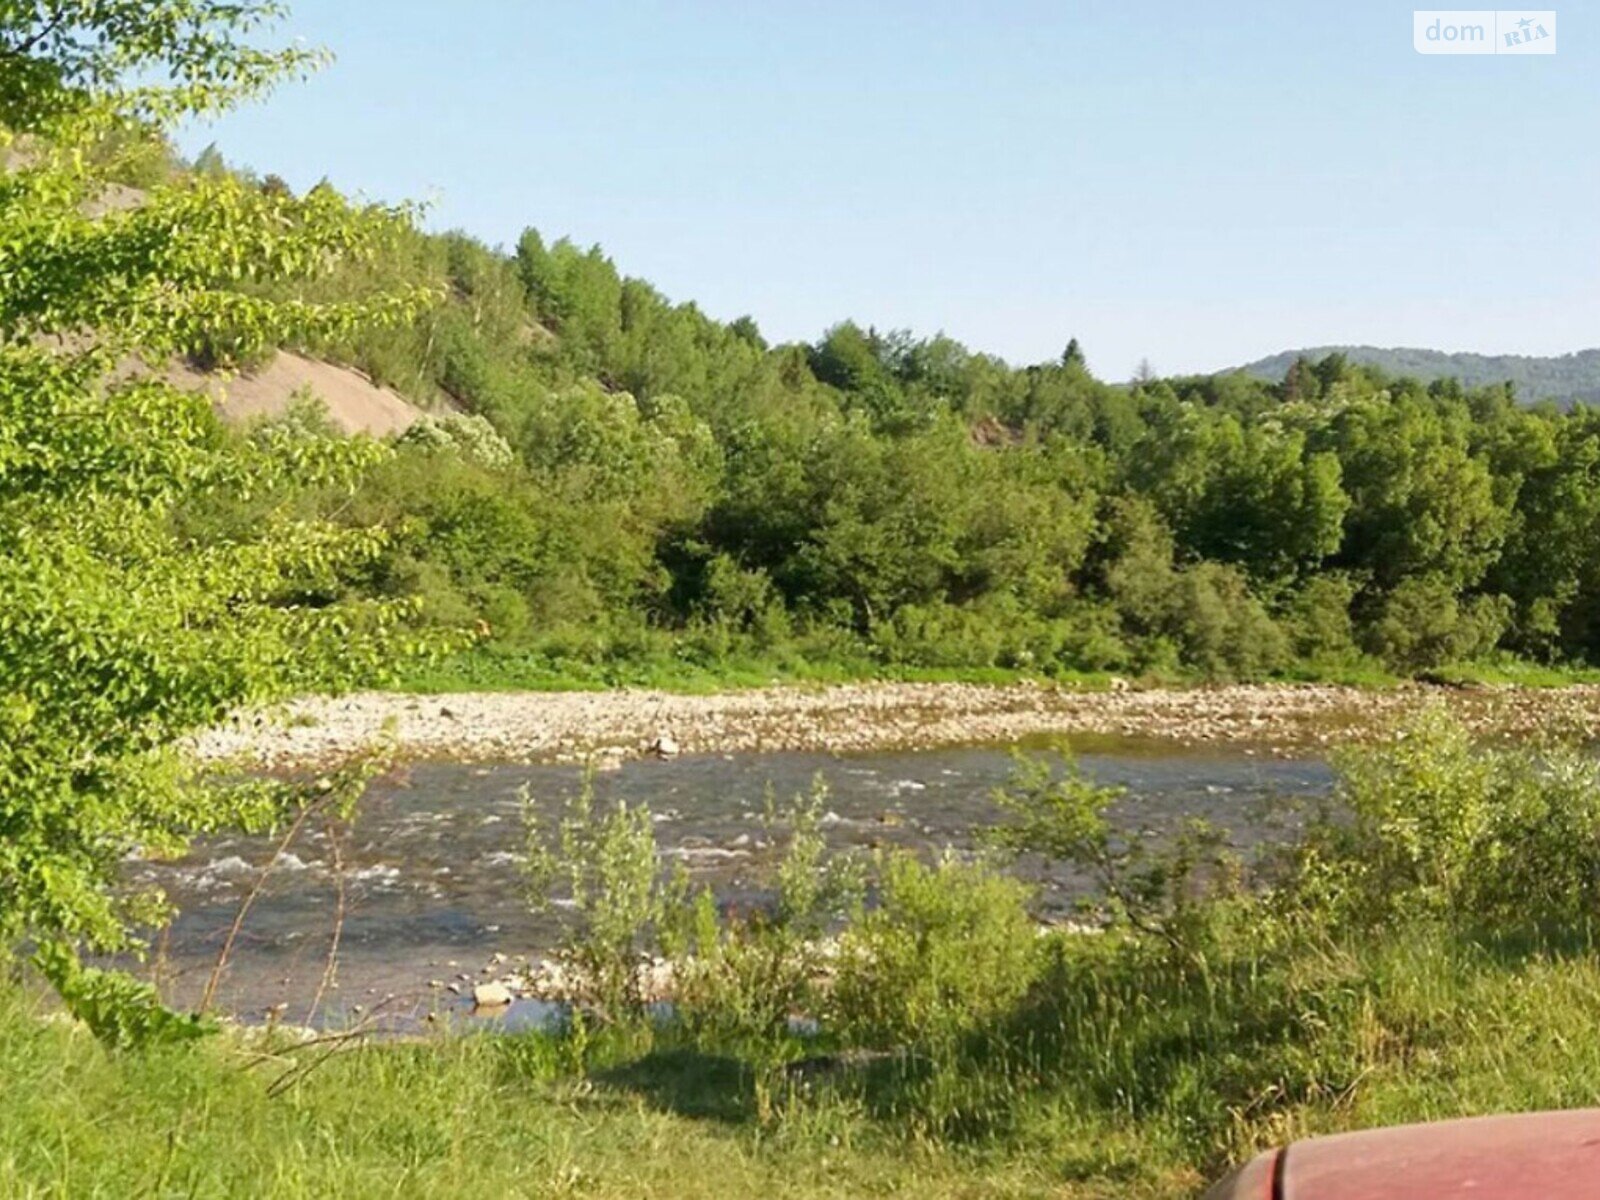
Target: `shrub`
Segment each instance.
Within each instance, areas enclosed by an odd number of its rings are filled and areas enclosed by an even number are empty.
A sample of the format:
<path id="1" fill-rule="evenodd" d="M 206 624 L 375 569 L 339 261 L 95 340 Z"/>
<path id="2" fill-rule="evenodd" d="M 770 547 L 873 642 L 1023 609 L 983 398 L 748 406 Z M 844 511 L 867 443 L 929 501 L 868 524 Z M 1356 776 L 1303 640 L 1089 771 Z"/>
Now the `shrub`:
<path id="1" fill-rule="evenodd" d="M 662 883 L 649 808 L 619 802 L 604 813 L 596 813 L 592 774 L 586 774 L 576 800 L 557 826 L 554 846 L 547 842 L 532 804 L 525 797 L 524 812 L 530 897 L 536 909 L 550 908 L 564 891 L 576 918 L 561 948 L 580 998 L 611 1019 L 640 1014 L 650 999 L 639 966 L 666 905 L 666 885 Z"/>
<path id="2" fill-rule="evenodd" d="M 1057 749 L 1063 766 L 1057 771 L 1046 757 L 1017 753 L 1011 780 L 991 795 L 996 804 L 1010 819 L 982 832 L 987 843 L 1013 855 L 1028 854 L 1088 872 L 1096 887 L 1100 914 L 1111 927 L 1124 926 L 1154 937 L 1192 962 L 1201 958 L 1196 942 L 1208 925 L 1207 901 L 1236 890 L 1237 866 L 1223 851 L 1221 834 L 1202 821 L 1189 821 L 1161 843 L 1143 835 L 1149 831 L 1118 832 L 1108 813 L 1122 789 L 1098 785 L 1083 775 L 1065 747 Z"/>
<path id="3" fill-rule="evenodd" d="M 781 825 L 789 826 L 788 845 L 776 871 L 771 903 L 720 916 L 710 887 L 691 894 L 681 885 L 677 902 L 664 921 L 663 949 L 673 967 L 674 997 L 681 1022 L 702 1040 L 741 1038 L 749 1045 L 771 1047 L 781 1040 L 791 1017 L 814 1009 L 816 983 L 826 964 L 824 937 L 830 926 L 847 918 L 859 908 L 861 889 L 860 863 L 851 855 L 829 855 L 820 830 L 820 819 L 828 794 L 819 779 L 809 798 L 780 819 L 769 801 L 765 827 L 775 835 Z"/>
<path id="4" fill-rule="evenodd" d="M 1337 760 L 1340 777 L 1335 804 L 1348 815 L 1316 825 L 1300 849 L 1289 896 L 1299 915 L 1366 926 L 1413 918 L 1454 922 L 1463 927 L 1501 931 L 1581 927 L 1600 913 L 1600 764 L 1572 749 L 1494 749 L 1475 746 L 1466 730 L 1442 710 L 1433 710 L 1382 746 L 1343 753 Z"/>
<path id="5" fill-rule="evenodd" d="M 258 445 L 267 449 L 309 444 L 337 437 L 342 432 L 333 421 L 326 404 L 308 385 L 295 390 L 289 398 L 282 412 L 274 416 L 257 418 L 248 427 L 248 437 Z"/>
<path id="6" fill-rule="evenodd" d="M 1400 582 L 1385 599 L 1368 638 L 1372 650 L 1395 667 L 1406 670 L 1420 670 L 1476 658 L 1493 649 L 1510 624 L 1513 605 L 1503 596 L 1482 596 L 1460 599 L 1445 581 L 1434 577 L 1411 577 Z"/>
<path id="7" fill-rule="evenodd" d="M 447 413 L 440 415 L 424 414 L 397 438 L 400 444 L 456 453 L 491 469 L 507 469 L 514 465 L 516 457 L 511 447 L 486 418 L 472 414 Z"/>
<path id="8" fill-rule="evenodd" d="M 680 1022 L 698 1036 L 734 1036 L 768 1040 L 782 1033 L 789 1017 L 809 1006 L 812 985 L 821 967 L 821 940 L 827 928 L 858 906 L 861 874 L 853 857 L 828 855 L 819 824 L 828 791 L 819 780 L 809 799 L 780 817 L 769 798 L 765 825 L 775 841 L 788 826 L 787 846 L 774 872 L 771 904 L 759 904 L 742 913 L 721 913 L 710 887 L 694 888 L 681 864 L 669 872 L 656 844 L 649 808 L 622 804 L 597 812 L 591 775 L 558 825 L 553 845 L 546 837 L 530 803 L 525 810 L 529 877 L 534 905 L 543 909 L 564 898 L 575 916 L 561 949 L 573 998 L 612 1019 L 639 1018 L 658 996 L 641 964 L 655 958 L 666 965 Z"/>
<path id="9" fill-rule="evenodd" d="M 1308 580 L 1289 603 L 1285 621 L 1296 653 L 1305 660 L 1321 663 L 1345 661 L 1357 655 L 1350 605 L 1356 590 L 1355 582 L 1345 575 L 1322 575 Z"/>
<path id="10" fill-rule="evenodd" d="M 758 644 L 771 645 L 786 639 L 791 630 L 791 623 L 781 595 L 764 569 L 744 569 L 728 554 L 716 554 L 705 564 L 703 586 L 704 594 L 699 607 L 704 620 L 725 627 L 731 632 L 754 634 Z"/>
<path id="11" fill-rule="evenodd" d="M 877 624 L 872 631 L 873 644 L 884 661 L 893 665 L 928 667 L 994 666 L 1005 657 L 1009 630 L 980 606 L 955 606 L 940 600 L 925 605 L 907 604 L 894 611 L 890 618 Z"/>
<path id="12" fill-rule="evenodd" d="M 964 863 L 948 854 L 930 867 L 906 852 L 885 858 L 879 905 L 845 930 L 840 942 L 837 975 L 828 1006 L 829 1017 L 842 1036 L 867 1045 L 939 1044 L 986 1027 L 1004 1017 L 1034 983 L 1039 963 L 1037 930 L 1025 907 L 1030 890 L 982 862 Z"/>
<path id="13" fill-rule="evenodd" d="M 1052 623 L 1051 631 L 1057 638 L 1049 658 L 1059 668 L 1093 671 L 1113 671 L 1127 668 L 1132 658 L 1130 650 L 1124 639 L 1116 611 L 1108 605 L 1083 602 L 1072 606 L 1062 619 Z M 1036 651 L 1041 661 L 1046 661 L 1042 648 Z"/>
<path id="14" fill-rule="evenodd" d="M 1235 568 L 1204 561 L 1178 573 L 1169 625 L 1172 635 L 1181 647 L 1184 661 L 1210 676 L 1260 677 L 1284 666 L 1288 656 L 1287 639 L 1259 601 L 1250 594 L 1245 577 Z"/>

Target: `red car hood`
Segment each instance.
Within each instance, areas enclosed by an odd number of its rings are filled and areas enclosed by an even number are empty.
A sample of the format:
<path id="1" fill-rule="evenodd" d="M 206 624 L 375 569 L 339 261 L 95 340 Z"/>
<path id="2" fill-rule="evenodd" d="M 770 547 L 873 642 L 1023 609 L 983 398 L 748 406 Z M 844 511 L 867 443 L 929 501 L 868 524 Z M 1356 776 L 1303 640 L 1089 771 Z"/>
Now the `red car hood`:
<path id="1" fill-rule="evenodd" d="M 1477 1118 L 1381 1129 L 1308 1140 L 1258 1158 L 1207 1194 L 1207 1200 L 1503 1200 L 1600 1200 L 1600 1109 Z"/>

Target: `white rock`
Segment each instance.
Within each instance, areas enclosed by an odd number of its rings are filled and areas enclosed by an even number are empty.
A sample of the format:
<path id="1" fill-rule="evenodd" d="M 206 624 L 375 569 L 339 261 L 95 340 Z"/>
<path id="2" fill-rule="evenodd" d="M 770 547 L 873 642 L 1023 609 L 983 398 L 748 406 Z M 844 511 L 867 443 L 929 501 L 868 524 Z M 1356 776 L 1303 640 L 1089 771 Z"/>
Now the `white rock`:
<path id="1" fill-rule="evenodd" d="M 513 997 L 509 989 L 502 982 L 494 981 L 477 985 L 473 990 L 474 1005 L 481 1008 L 503 1007 L 512 1003 Z"/>

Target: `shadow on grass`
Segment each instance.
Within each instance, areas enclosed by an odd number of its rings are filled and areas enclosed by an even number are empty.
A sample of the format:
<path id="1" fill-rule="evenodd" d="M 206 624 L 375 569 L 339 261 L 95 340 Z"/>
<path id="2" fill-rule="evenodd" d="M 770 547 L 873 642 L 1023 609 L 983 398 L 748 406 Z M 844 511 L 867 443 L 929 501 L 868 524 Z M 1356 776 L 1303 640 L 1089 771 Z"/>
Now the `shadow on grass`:
<path id="1" fill-rule="evenodd" d="M 654 1107 L 683 1116 L 738 1125 L 755 1118 L 756 1110 L 754 1069 L 735 1058 L 688 1049 L 656 1050 L 637 1060 L 596 1072 L 592 1077 L 598 1086 L 632 1092 Z"/>
<path id="2" fill-rule="evenodd" d="M 1522 967 L 1535 960 L 1561 961 L 1593 958 L 1600 940 L 1600 931 L 1593 927 L 1546 926 L 1537 928 L 1487 929 L 1474 931 L 1460 939 L 1465 947 L 1501 967 L 1511 969 Z"/>
<path id="3" fill-rule="evenodd" d="M 629 1092 L 655 1108 L 688 1117 L 737 1124 L 756 1120 L 759 1112 L 758 1080 L 767 1078 L 769 1100 L 781 1104 L 788 1100 L 851 1096 L 860 1101 L 871 1116 L 882 1119 L 902 1115 L 915 1106 L 911 1096 L 930 1073 L 930 1063 L 898 1053 L 846 1052 L 797 1060 L 769 1071 L 731 1055 L 684 1048 L 655 1050 L 639 1058 L 594 1072 L 590 1079 L 602 1088 Z"/>

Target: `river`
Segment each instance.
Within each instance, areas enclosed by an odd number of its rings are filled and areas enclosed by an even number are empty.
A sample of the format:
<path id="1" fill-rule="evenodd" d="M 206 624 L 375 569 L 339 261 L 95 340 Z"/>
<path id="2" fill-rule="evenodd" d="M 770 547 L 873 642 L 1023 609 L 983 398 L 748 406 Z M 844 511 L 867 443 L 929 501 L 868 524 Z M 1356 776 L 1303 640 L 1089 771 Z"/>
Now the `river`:
<path id="1" fill-rule="evenodd" d="M 376 782 L 364 800 L 342 849 L 346 902 L 336 976 L 318 1019 L 337 1022 L 378 1010 L 410 1021 L 424 1011 L 465 1007 L 449 986 L 466 994 L 494 955 L 514 961 L 549 953 L 558 935 L 557 918 L 531 914 L 521 869 L 523 791 L 546 818 L 555 817 L 582 784 L 574 768 L 426 763 Z M 730 899 L 753 891 L 774 855 L 762 817 L 769 789 L 780 805 L 825 783 L 823 828 L 833 847 L 970 848 L 973 830 L 996 819 L 991 791 L 1007 779 L 1013 761 L 1003 749 L 976 748 L 839 756 L 817 753 L 747 754 L 633 762 L 595 777 L 596 798 L 649 805 L 661 850 Z M 1292 820 L 1292 802 L 1327 793 L 1333 776 L 1319 759 L 1269 759 L 1234 750 L 1172 752 L 1155 744 L 1099 740 L 1080 751 L 1079 763 L 1090 778 L 1127 789 L 1112 813 L 1122 828 L 1158 833 L 1193 815 L 1219 825 L 1245 851 Z M 217 998 L 220 1007 L 250 1021 L 277 1007 L 287 1020 L 303 1019 L 323 977 L 338 902 L 332 848 L 325 830 L 306 829 L 268 877 L 243 924 Z M 274 838 L 216 837 L 175 863 L 130 863 L 131 879 L 164 887 L 180 912 L 145 971 L 157 975 L 172 1003 L 194 1003 L 230 926 L 277 844 Z M 1042 912 L 1066 912 L 1089 884 L 1070 872 L 1024 868 L 1039 883 Z"/>

